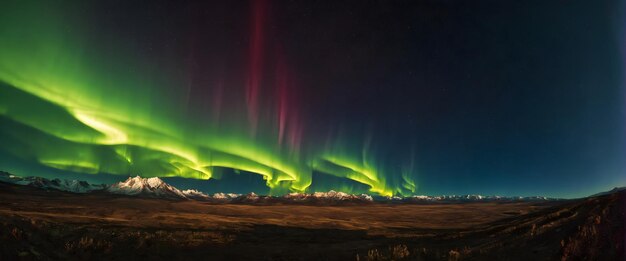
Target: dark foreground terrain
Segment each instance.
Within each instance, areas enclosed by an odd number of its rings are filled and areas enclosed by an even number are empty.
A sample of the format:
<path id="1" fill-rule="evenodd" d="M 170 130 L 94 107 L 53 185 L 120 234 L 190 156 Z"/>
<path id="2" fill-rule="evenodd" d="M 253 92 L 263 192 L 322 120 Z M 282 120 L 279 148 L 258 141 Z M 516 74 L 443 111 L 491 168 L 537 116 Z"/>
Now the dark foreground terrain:
<path id="1" fill-rule="evenodd" d="M 158 259 L 181 260 L 191 259 L 212 260 L 625 260 L 624 229 L 625 191 L 581 200 L 542 202 L 438 204 L 408 204 L 374 203 L 361 205 L 331 206 L 216 204 L 194 201 L 172 201 L 97 194 L 75 194 L 0 183 L 0 260 L 69 260 L 76 259 L 135 260 Z"/>

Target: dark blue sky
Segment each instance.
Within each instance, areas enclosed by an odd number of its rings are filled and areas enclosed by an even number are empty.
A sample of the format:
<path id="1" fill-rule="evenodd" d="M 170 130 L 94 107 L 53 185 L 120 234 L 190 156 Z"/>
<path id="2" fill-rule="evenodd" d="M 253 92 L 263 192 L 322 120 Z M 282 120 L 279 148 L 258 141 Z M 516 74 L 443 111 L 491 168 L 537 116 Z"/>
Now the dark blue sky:
<path id="1" fill-rule="evenodd" d="M 306 139 L 322 144 L 330 131 L 344 136 L 345 146 L 361 152 L 364 139 L 389 178 L 398 179 L 401 168 L 412 165 L 419 194 L 466 194 L 541 195 L 559 197 L 579 197 L 626 185 L 625 20 L 624 1 L 489 1 L 267 1 L 264 37 L 269 42 L 281 43 L 276 48 L 286 58 L 297 87 L 299 116 L 306 124 Z M 242 62 L 249 46 L 250 2 L 202 2 L 185 4 L 155 1 L 136 3 L 108 1 L 85 6 L 91 20 L 84 22 L 94 28 L 89 36 L 98 44 L 113 49 L 102 40 L 112 37 L 126 41 L 156 61 L 167 61 L 193 43 L 194 81 L 199 86 L 213 85 L 212 77 L 218 75 L 228 81 L 238 77 L 234 72 L 245 66 Z M 260 175 L 227 171 L 222 180 L 168 179 L 175 185 L 207 191 L 246 192 L 267 190 Z M 73 176 L 94 181 L 109 182 L 126 178 L 121 176 L 60 173 L 0 151 L 0 165 L 15 171 L 48 173 L 52 176 Z M 325 190 L 335 185 L 361 190 L 363 185 L 314 173 L 314 189 Z M 189 106 L 202 106 L 215 90 L 193 88 Z"/>
<path id="2" fill-rule="evenodd" d="M 369 2 L 365 4 L 339 1 L 329 5 L 322 2 L 297 2 L 279 7 L 284 22 L 292 26 L 284 35 L 292 55 L 299 58 L 299 67 L 306 68 L 313 92 L 314 114 L 324 121 L 350 122 L 352 129 L 371 128 L 382 155 L 391 158 L 404 158 L 411 153 L 406 144 L 413 144 L 420 190 L 423 194 L 462 193 L 580 196 L 626 183 L 624 61 L 624 4 L 620 1 L 448 1 Z"/>

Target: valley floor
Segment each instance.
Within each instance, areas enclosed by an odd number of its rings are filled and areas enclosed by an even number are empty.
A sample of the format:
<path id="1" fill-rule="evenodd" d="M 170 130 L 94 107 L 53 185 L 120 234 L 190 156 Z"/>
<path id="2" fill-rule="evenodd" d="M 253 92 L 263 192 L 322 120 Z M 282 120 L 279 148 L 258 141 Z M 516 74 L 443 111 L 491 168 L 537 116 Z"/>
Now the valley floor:
<path id="1" fill-rule="evenodd" d="M 335 206 L 218 204 L 195 201 L 172 201 L 100 194 L 75 194 L 0 183 L 0 260 L 43 260 L 92 259 L 119 260 L 137 259 L 204 260 L 579 260 L 624 260 L 624 212 L 626 208 L 626 194 L 622 192 L 593 198 L 567 201 L 501 203 L 491 202 L 456 204 L 405 204 L 377 203 Z"/>

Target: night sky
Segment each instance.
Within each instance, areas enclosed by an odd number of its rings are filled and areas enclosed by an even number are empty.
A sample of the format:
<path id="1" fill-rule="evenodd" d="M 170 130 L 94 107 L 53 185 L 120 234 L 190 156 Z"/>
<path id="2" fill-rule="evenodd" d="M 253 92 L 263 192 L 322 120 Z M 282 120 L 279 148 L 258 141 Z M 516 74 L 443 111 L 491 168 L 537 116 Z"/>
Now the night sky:
<path id="1" fill-rule="evenodd" d="M 70 178 L 109 183 L 126 179 L 129 175 L 158 176 L 180 188 L 196 188 L 203 191 L 273 194 L 335 190 L 384 195 L 416 195 L 465 194 L 578 197 L 626 185 L 626 18 L 624 1 L 542 1 L 248 1 L 205 1 L 182 3 L 175 1 L 82 1 L 29 3 L 4 1 L 0 5 L 0 168 L 19 175 Z"/>

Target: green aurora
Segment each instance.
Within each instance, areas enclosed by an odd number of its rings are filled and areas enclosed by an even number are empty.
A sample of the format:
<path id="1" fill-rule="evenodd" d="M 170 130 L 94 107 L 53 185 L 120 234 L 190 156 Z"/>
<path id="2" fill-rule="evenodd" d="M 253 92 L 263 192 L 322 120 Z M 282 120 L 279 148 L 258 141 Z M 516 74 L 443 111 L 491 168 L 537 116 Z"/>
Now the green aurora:
<path id="1" fill-rule="evenodd" d="M 337 136 L 321 146 L 303 137 L 301 146 L 291 146 L 282 140 L 272 109 L 266 108 L 255 127 L 250 124 L 248 111 L 237 108 L 245 107 L 244 94 L 237 100 L 229 101 L 220 118 L 202 119 L 190 115 L 186 108 L 188 92 L 182 91 L 186 83 L 184 65 L 164 66 L 131 50 L 124 41 L 107 43 L 106 46 L 95 44 L 84 35 L 85 26 L 71 9 L 65 10 L 51 4 L 9 6 L 5 3 L 0 14 L 0 108 L 2 150 L 21 159 L 57 169 L 88 174 L 141 175 L 147 177 L 180 177 L 206 180 L 218 177 L 217 171 L 224 168 L 238 170 L 262 175 L 272 194 L 307 191 L 312 182 L 313 171 L 355 181 L 370 186 L 370 193 L 388 196 L 396 194 L 410 194 L 416 191 L 411 168 L 404 168 L 401 181 L 389 180 L 369 150 L 367 141 L 361 143 L 360 149 L 354 150 L 353 143 Z M 242 86 L 224 86 L 231 89 L 242 89 Z"/>
<path id="2" fill-rule="evenodd" d="M 182 189 L 194 188 L 207 192 L 253 192 L 276 195 L 292 192 L 338 191 L 388 196 L 473 194 L 515 196 L 581 197 L 626 184 L 626 98 L 624 3 L 591 4 L 583 1 L 566 5 L 555 2 L 509 4 L 505 3 L 454 3 L 390 2 L 355 5 L 349 1 L 323 5 L 313 1 L 136 2 L 132 1 L 7 1 L 0 1 L 0 170 L 20 175 L 83 180 L 94 183 L 113 183 L 131 176 L 160 177 Z"/>

